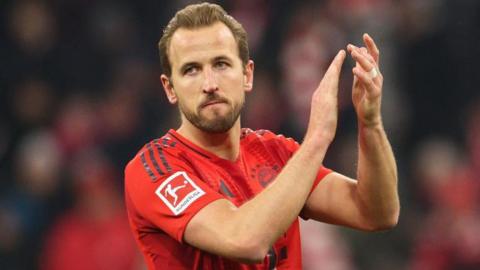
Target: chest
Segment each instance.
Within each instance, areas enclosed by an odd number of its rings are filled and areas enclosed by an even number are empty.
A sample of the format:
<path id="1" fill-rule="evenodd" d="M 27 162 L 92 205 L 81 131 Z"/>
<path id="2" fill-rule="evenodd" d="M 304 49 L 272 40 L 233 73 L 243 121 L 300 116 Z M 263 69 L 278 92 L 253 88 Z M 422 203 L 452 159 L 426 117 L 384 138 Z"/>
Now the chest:
<path id="1" fill-rule="evenodd" d="M 266 154 L 261 155 L 257 155 L 250 153 L 243 153 L 236 162 L 232 162 L 225 160 L 211 160 L 207 159 L 199 160 L 195 160 L 192 165 L 200 178 L 215 191 L 222 195 L 237 206 L 241 205 L 272 184 L 286 162 L 274 156 L 270 156 Z"/>

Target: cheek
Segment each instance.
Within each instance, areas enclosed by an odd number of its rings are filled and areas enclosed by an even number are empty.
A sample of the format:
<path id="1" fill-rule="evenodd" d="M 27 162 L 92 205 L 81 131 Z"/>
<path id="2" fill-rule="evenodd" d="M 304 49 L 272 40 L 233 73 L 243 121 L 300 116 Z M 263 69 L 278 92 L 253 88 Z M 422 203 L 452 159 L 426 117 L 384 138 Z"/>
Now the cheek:
<path id="1" fill-rule="evenodd" d="M 182 107 L 186 108 L 190 110 L 195 111 L 198 104 L 197 100 L 198 100 L 197 96 L 193 93 L 185 93 L 184 91 L 183 95 L 182 95 L 178 97 L 179 101 L 182 105 Z"/>
<path id="2" fill-rule="evenodd" d="M 239 84 L 243 83 L 243 81 L 244 75 L 242 71 L 235 69 L 231 69 L 221 74 L 221 77 L 224 78 L 232 83 Z"/>
<path id="3" fill-rule="evenodd" d="M 195 97 L 193 93 L 191 93 L 183 91 L 177 91 L 177 104 L 182 110 L 186 110 L 192 112 L 196 112 L 196 108 L 198 105 L 198 103 L 196 103 L 197 98 Z"/>
<path id="4" fill-rule="evenodd" d="M 244 78 L 243 73 L 239 74 L 237 73 L 239 72 L 227 72 L 223 74 L 222 73 L 219 77 L 220 86 L 224 91 L 229 92 L 230 92 L 232 96 L 236 96 L 240 97 L 243 95 L 244 89 Z"/>
<path id="5" fill-rule="evenodd" d="M 179 78 L 177 77 L 175 81 L 174 87 L 186 95 L 190 92 L 191 92 L 201 86 L 201 81 L 199 77 L 200 76 L 186 76 Z"/>
<path id="6" fill-rule="evenodd" d="M 185 78 L 179 79 L 177 78 L 174 82 L 174 89 L 175 93 L 179 100 L 181 99 L 181 102 L 183 102 L 183 104 L 190 103 L 194 102 L 197 98 L 199 92 L 202 92 L 198 90 L 201 89 L 201 83 L 199 79 L 193 78 Z"/>

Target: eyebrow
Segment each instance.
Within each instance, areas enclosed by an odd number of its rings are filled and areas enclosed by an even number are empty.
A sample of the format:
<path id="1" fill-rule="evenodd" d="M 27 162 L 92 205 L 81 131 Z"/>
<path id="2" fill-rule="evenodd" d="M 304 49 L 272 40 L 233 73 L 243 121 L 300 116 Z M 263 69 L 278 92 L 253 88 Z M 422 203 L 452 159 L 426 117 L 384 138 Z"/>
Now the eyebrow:
<path id="1" fill-rule="evenodd" d="M 215 57 L 212 62 L 215 62 L 221 60 L 225 60 L 229 62 L 232 62 L 231 58 L 227 56 L 223 55 L 221 55 L 216 57 Z"/>

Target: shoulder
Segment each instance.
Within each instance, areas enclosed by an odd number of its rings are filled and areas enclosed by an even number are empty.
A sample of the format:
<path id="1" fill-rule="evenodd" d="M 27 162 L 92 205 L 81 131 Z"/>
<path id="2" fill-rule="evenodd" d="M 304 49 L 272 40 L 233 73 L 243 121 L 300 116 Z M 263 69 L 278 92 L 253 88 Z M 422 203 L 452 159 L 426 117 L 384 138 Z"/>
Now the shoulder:
<path id="1" fill-rule="evenodd" d="M 155 182 L 161 178 L 171 173 L 175 166 L 179 166 L 182 162 L 182 150 L 177 140 L 168 134 L 164 135 L 166 136 L 154 139 L 144 145 L 127 165 L 125 171 L 126 180 L 132 175 L 140 176 L 139 175 L 147 176 L 150 181 Z"/>
<path id="2" fill-rule="evenodd" d="M 242 128 L 241 139 L 243 141 L 250 142 L 254 141 L 258 141 L 266 143 L 273 143 L 285 145 L 298 145 L 298 144 L 293 138 L 287 137 L 281 134 L 277 134 L 269 130 L 264 129 L 254 130 L 248 128 L 244 128 L 243 130 Z"/>
<path id="3" fill-rule="evenodd" d="M 243 147 L 253 151 L 258 151 L 261 149 L 270 153 L 273 153 L 282 157 L 282 159 L 287 159 L 292 156 L 295 151 L 299 148 L 299 144 L 293 139 L 280 134 L 276 134 L 271 131 L 263 129 L 258 130 L 244 129 L 243 128 L 242 133 L 241 140 Z"/>

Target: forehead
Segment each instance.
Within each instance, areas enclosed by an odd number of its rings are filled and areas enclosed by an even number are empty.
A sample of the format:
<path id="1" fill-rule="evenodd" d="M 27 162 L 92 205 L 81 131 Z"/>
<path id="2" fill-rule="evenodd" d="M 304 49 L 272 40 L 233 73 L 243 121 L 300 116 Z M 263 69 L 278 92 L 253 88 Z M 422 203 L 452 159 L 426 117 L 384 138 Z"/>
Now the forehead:
<path id="1" fill-rule="evenodd" d="M 189 61 L 200 61 L 204 58 L 215 57 L 221 55 L 232 56 L 230 57 L 238 56 L 238 49 L 237 44 L 233 35 L 229 28 L 225 24 L 218 22 L 213 25 L 194 29 L 179 28 L 172 36 L 169 47 L 169 57 L 172 65 L 179 64 Z"/>

